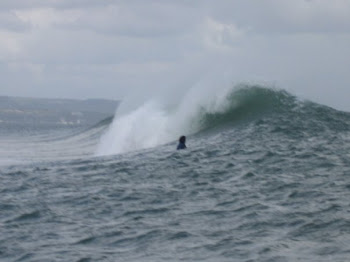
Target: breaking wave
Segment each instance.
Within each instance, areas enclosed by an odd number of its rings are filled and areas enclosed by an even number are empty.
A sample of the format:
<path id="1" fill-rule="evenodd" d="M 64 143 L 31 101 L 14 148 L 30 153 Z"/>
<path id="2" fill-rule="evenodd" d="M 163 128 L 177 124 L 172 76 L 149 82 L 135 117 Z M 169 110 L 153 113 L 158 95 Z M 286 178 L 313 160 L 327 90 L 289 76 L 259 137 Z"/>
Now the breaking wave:
<path id="1" fill-rule="evenodd" d="M 275 89 L 262 86 L 243 85 L 224 90 L 218 93 L 206 95 L 199 90 L 191 90 L 177 107 L 170 109 L 158 101 L 149 101 L 135 110 L 123 115 L 115 117 L 107 132 L 103 135 L 97 150 L 97 155 L 104 155 L 115 154 L 153 147 L 175 141 L 181 135 L 188 135 L 206 132 L 220 132 L 220 130 L 253 121 L 255 119 L 268 118 L 281 121 L 274 126 L 295 126 L 298 130 L 302 125 L 306 128 L 317 128 L 319 121 L 325 120 L 330 127 L 335 125 L 339 128 L 349 128 L 348 122 L 338 119 L 345 115 L 348 119 L 348 114 L 314 103 L 301 100 L 284 90 Z"/>

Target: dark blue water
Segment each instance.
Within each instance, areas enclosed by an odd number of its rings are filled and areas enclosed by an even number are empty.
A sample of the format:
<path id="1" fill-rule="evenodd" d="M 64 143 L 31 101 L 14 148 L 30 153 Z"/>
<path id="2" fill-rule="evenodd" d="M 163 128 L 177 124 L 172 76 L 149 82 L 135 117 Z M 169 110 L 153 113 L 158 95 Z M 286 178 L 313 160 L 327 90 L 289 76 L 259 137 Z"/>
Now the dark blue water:
<path id="1" fill-rule="evenodd" d="M 28 136 L 2 135 L 0 141 L 2 162 L 0 173 L 0 261 L 285 261 L 349 261 L 350 253 L 350 114 L 309 102 L 302 102 L 286 93 L 262 88 L 252 88 L 233 95 L 245 102 L 239 107 L 229 108 L 226 112 L 202 115 L 200 121 L 203 127 L 201 132 L 188 136 L 187 150 L 176 151 L 176 142 L 148 149 L 111 156 L 93 157 L 93 151 L 103 130 L 103 125 L 79 133 L 52 134 Z M 5 146 L 9 149 L 7 156 Z"/>

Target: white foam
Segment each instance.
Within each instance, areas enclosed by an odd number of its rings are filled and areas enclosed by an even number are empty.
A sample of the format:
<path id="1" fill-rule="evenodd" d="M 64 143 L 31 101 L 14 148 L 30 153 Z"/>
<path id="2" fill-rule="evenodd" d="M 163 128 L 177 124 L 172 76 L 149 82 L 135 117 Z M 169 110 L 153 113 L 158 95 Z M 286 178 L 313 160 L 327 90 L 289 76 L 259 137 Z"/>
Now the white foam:
<path id="1" fill-rule="evenodd" d="M 188 135 L 198 131 L 199 126 L 197 120 L 198 113 L 209 112 L 213 113 L 224 111 L 227 105 L 226 101 L 227 93 L 232 90 L 232 83 L 228 82 L 224 83 L 218 83 L 204 79 L 189 90 L 183 97 L 181 101 L 177 106 L 170 109 L 169 105 L 172 101 L 159 101 L 151 100 L 143 104 L 136 109 L 122 115 L 116 116 L 108 131 L 102 137 L 96 153 L 97 156 L 115 154 L 153 147 L 173 141 L 177 140 L 180 135 Z"/>

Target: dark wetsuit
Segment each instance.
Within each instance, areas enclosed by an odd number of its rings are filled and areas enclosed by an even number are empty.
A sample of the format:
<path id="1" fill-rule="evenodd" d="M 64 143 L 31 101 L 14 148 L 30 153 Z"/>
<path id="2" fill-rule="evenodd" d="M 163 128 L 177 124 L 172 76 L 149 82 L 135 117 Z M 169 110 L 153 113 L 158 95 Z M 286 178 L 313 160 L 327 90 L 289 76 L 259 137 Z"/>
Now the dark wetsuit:
<path id="1" fill-rule="evenodd" d="M 187 148 L 185 144 L 180 142 L 177 147 L 177 150 L 184 149 L 186 149 Z"/>

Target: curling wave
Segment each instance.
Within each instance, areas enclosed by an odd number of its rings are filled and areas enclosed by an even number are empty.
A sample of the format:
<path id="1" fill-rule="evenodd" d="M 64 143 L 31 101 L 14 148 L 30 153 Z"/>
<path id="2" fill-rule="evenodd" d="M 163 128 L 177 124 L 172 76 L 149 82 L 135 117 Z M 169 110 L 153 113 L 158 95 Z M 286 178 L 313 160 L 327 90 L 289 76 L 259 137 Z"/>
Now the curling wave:
<path id="1" fill-rule="evenodd" d="M 156 146 L 174 141 L 182 134 L 190 134 L 219 132 L 223 129 L 260 119 L 269 119 L 274 122 L 274 126 L 289 129 L 294 125 L 296 129 L 305 128 L 314 128 L 318 126 L 318 122 L 332 114 L 339 115 L 338 111 L 310 102 L 303 102 L 286 91 L 260 86 L 241 85 L 212 95 L 203 96 L 200 90 L 191 90 L 184 98 L 177 108 L 170 110 L 158 102 L 152 101 L 146 103 L 137 109 L 122 116 L 116 116 L 108 131 L 102 137 L 97 151 L 97 155 L 117 154 Z M 337 126 L 350 127 L 344 122 L 339 123 L 333 115 L 331 120 L 325 119 L 328 125 L 337 122 Z"/>

